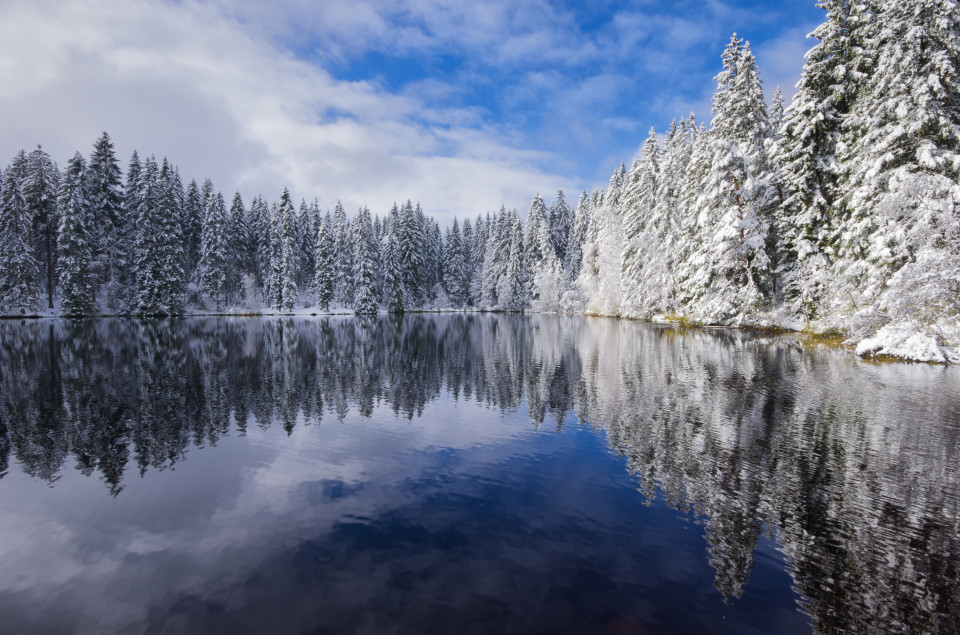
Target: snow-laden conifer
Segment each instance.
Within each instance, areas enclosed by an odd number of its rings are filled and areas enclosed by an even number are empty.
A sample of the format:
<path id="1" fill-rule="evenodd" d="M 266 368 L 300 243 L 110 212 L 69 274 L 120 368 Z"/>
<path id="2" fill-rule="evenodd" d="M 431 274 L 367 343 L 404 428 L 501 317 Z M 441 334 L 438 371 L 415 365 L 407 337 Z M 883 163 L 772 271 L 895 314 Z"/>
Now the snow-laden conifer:
<path id="1" fill-rule="evenodd" d="M 229 218 L 223 195 L 218 192 L 211 194 L 206 200 L 201 242 L 200 271 L 199 278 L 202 292 L 213 300 L 218 311 L 227 303 L 228 279 L 232 274 L 229 226 Z"/>
<path id="2" fill-rule="evenodd" d="M 58 169 L 49 155 L 38 145 L 27 157 L 22 190 L 33 225 L 34 236 L 33 241 L 34 252 L 44 281 L 48 308 L 53 309 L 56 279 L 57 251 L 56 239 L 59 227 L 59 220 L 57 214 L 57 199 L 60 175 Z"/>
<path id="3" fill-rule="evenodd" d="M 11 314 L 31 313 L 39 309 L 39 301 L 40 273 L 34 250 L 30 249 L 33 227 L 22 188 L 27 165 L 27 155 L 21 150 L 4 172 L 0 189 L 0 312 Z"/>
<path id="4" fill-rule="evenodd" d="M 332 242 L 327 222 L 321 221 L 318 226 L 315 255 L 315 275 L 314 279 L 316 303 L 323 311 L 327 311 L 334 297 L 333 263 Z"/>
<path id="5" fill-rule="evenodd" d="M 90 212 L 85 183 L 86 164 L 82 155 L 78 151 L 68 163 L 60 181 L 58 198 L 59 218 L 58 244 L 59 248 L 59 282 L 61 297 L 61 312 L 66 315 L 91 315 L 95 309 L 95 288 L 93 270 L 94 239 L 89 224 L 94 217 Z"/>
<path id="6" fill-rule="evenodd" d="M 354 311 L 356 315 L 375 315 L 377 311 L 376 291 L 377 265 L 375 259 L 376 247 L 374 243 L 371 215 L 367 208 L 361 208 L 353 224 L 353 242 L 354 264 L 353 274 L 354 286 Z"/>

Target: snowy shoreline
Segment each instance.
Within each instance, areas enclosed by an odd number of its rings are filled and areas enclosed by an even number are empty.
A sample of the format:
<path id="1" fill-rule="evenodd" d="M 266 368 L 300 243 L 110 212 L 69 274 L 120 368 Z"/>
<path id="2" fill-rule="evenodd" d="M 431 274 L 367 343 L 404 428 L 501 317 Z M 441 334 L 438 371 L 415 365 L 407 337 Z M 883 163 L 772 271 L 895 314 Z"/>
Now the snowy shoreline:
<path id="1" fill-rule="evenodd" d="M 832 328 L 817 330 L 795 324 L 779 323 L 775 320 L 735 325 L 714 325 L 689 322 L 659 315 L 646 319 L 586 312 L 516 311 L 444 307 L 405 311 L 409 314 L 523 313 L 529 315 L 580 315 L 584 317 L 596 317 L 704 330 L 721 330 L 730 329 L 763 333 L 778 333 L 798 336 L 802 346 L 826 346 L 851 352 L 861 358 L 879 362 L 905 362 L 947 364 L 960 364 L 960 345 L 951 345 L 945 341 L 960 341 L 960 324 L 943 321 L 931 327 L 924 328 L 915 324 L 888 324 L 871 335 L 858 337 L 847 330 Z M 0 320 L 35 319 L 92 319 L 115 318 L 148 319 L 159 317 L 198 318 L 230 317 L 235 318 L 284 317 L 354 317 L 353 309 L 344 308 L 322 311 L 310 307 L 283 311 L 260 309 L 230 308 L 220 311 L 195 310 L 171 316 L 154 316 L 129 313 L 106 313 L 84 316 L 63 315 L 53 310 L 39 313 L 18 315 L 0 313 Z M 379 311 L 376 315 L 389 315 L 389 311 Z"/>

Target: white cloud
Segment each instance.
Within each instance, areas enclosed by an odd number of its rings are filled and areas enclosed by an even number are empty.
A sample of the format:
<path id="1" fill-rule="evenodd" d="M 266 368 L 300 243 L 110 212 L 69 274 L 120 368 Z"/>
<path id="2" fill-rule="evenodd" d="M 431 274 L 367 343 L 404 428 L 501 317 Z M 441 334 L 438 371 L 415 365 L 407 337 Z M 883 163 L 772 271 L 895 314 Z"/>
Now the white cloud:
<path id="1" fill-rule="evenodd" d="M 338 81 L 320 67 L 302 61 L 256 34 L 248 22 L 225 16 L 219 7 L 188 1 L 177 4 L 155 1 L 117 3 L 106 0 L 86 0 L 71 3 L 17 2 L 5 7 L 0 36 L 0 82 L 6 87 L 0 96 L 0 147 L 10 154 L 39 142 L 61 162 L 78 148 L 86 152 L 102 129 L 110 132 L 124 161 L 135 146 L 141 153 L 168 155 L 188 178 L 212 177 L 217 187 L 229 192 L 236 187 L 248 198 L 257 192 L 274 199 L 286 185 L 296 197 L 317 198 L 328 208 L 339 198 L 349 210 L 366 203 L 375 211 L 386 211 L 394 200 L 418 199 L 433 214 L 474 214 L 507 205 L 523 205 L 532 190 L 565 186 L 562 178 L 534 167 L 544 156 L 507 147 L 494 130 L 478 126 L 476 114 L 464 109 L 438 110 L 410 95 L 391 95 L 371 83 Z M 377 19 L 364 22 L 376 33 Z"/>

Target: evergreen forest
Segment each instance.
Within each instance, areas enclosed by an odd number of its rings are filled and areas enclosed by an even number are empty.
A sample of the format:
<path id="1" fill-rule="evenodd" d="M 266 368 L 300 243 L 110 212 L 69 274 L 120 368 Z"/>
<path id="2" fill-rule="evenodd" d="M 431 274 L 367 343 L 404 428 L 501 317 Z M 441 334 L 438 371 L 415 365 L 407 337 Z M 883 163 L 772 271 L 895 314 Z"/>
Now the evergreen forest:
<path id="1" fill-rule="evenodd" d="M 633 164 L 616 166 L 607 186 L 568 200 L 564 192 L 533 197 L 524 219 L 517 210 L 467 211 L 444 228 L 412 200 L 375 213 L 299 200 L 284 188 L 278 199 L 225 197 L 210 180 L 186 180 L 171 160 L 133 153 L 123 170 L 107 132 L 97 139 L 88 158 L 77 151 L 61 168 L 41 147 L 16 153 L 0 177 L 0 315 L 175 315 L 188 312 L 349 311 L 362 315 L 436 309 L 571 312 L 709 325 L 764 326 L 842 335 L 862 354 L 884 354 L 929 361 L 960 361 L 960 13 L 951 0 L 821 0 L 825 21 L 816 29 L 794 97 L 787 105 L 779 87 L 767 97 L 750 44 L 734 34 L 723 52 L 708 126 L 690 113 L 649 134 Z"/>

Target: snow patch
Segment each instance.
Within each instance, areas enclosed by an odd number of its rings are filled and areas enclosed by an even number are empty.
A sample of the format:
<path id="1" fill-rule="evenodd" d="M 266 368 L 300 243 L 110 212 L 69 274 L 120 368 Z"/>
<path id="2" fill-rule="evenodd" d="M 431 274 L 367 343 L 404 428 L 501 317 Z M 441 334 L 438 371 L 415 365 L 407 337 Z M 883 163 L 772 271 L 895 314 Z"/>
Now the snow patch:
<path id="1" fill-rule="evenodd" d="M 938 341 L 937 337 L 921 332 L 916 328 L 910 325 L 895 324 L 884 326 L 873 336 L 860 341 L 856 348 L 857 355 L 862 356 L 888 355 L 894 357 L 922 362 L 951 363 L 960 363 L 960 348 L 943 346 Z"/>

